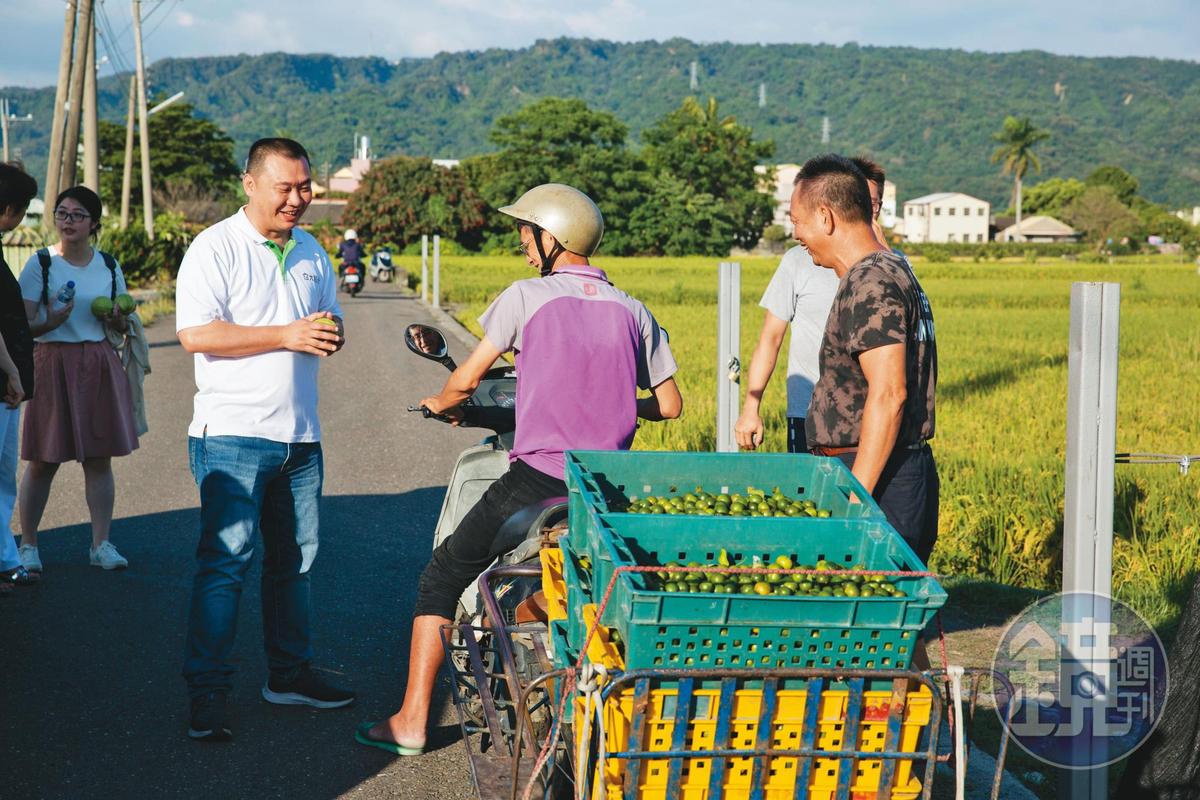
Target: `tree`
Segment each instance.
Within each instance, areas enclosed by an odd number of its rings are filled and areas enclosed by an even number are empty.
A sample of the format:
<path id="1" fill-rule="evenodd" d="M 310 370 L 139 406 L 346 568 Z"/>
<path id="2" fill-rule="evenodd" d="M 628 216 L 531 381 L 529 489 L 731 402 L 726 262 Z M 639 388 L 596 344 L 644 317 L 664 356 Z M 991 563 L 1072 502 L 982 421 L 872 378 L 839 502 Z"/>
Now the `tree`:
<path id="1" fill-rule="evenodd" d="M 500 151 L 464 161 L 465 174 L 488 205 L 494 208 L 512 203 L 531 187 L 548 182 L 566 183 L 588 194 L 599 206 L 605 218 L 605 235 L 601 246 L 606 254 L 626 254 L 634 251 L 629 222 L 632 211 L 645 201 L 650 189 L 642 160 L 626 148 L 627 127 L 610 113 L 590 109 L 582 100 L 550 97 L 539 100 L 497 120 L 489 137 Z M 518 243 L 512 221 L 498 214 L 490 214 L 484 244 L 486 249 L 513 248 Z"/>
<path id="2" fill-rule="evenodd" d="M 1111 165 L 1104 165 L 1093 171 L 1085 180 L 1086 186 L 1107 186 L 1111 188 L 1121 203 L 1130 206 L 1137 194 L 1139 183 L 1137 179 L 1120 167 Z"/>
<path id="3" fill-rule="evenodd" d="M 229 205 L 236 201 L 240 171 L 233 157 L 233 140 L 219 127 L 208 119 L 196 115 L 192 105 L 181 102 L 167 107 L 149 118 L 149 130 L 152 178 L 156 188 L 164 191 L 164 198 L 179 197 L 182 205 L 204 198 Z M 111 208 L 120 208 L 125 144 L 125 126 L 101 120 L 99 126 L 101 198 Z M 138 130 L 135 125 L 131 202 L 132 207 L 141 207 L 140 160 L 138 156 Z M 168 209 L 183 212 L 185 207 Z"/>
<path id="4" fill-rule="evenodd" d="M 1025 214 L 1042 214 L 1060 218 L 1065 208 L 1088 188 L 1083 182 L 1073 178 L 1052 178 L 1029 187 L 1023 191 L 1022 209 Z"/>
<path id="5" fill-rule="evenodd" d="M 481 241 L 487 205 L 469 183 L 463 171 L 436 166 L 429 158 L 396 157 L 375 163 L 365 175 L 359 188 L 351 197 L 343 217 L 346 226 L 355 228 L 363 240 L 377 247 L 385 244 L 401 248 L 427 234 L 441 234 L 469 248 L 477 247 Z"/>
<path id="6" fill-rule="evenodd" d="M 993 153 L 991 159 L 992 163 L 1003 162 L 1002 174 L 1012 173 L 1014 177 L 1014 197 L 1013 206 L 1016 210 L 1016 222 L 1019 240 L 1024 240 L 1021 234 L 1022 202 L 1022 180 L 1030 167 L 1040 173 L 1042 164 L 1033 149 L 1037 144 L 1050 138 L 1050 133 L 1035 127 L 1028 117 L 1017 118 L 1010 115 L 1006 117 L 1002 129 L 993 134 L 993 139 L 1000 144 Z"/>
<path id="7" fill-rule="evenodd" d="M 693 97 L 687 97 L 680 106 L 642 134 L 645 145 L 643 156 L 656 179 L 656 189 L 661 190 L 670 176 L 682 190 L 682 195 L 662 199 L 670 209 L 671 223 L 663 226 L 660 234 L 664 240 L 706 241 L 707 246 L 693 254 L 727 255 L 731 244 L 752 248 L 773 216 L 773 201 L 770 195 L 760 190 L 761 177 L 754 168 L 774 154 L 774 143 L 767 141 L 755 141 L 751 128 L 738 124 L 733 116 L 720 116 L 718 102 L 712 97 L 703 105 Z M 684 234 L 677 228 L 678 224 L 703 226 L 708 229 L 704 234 Z M 688 208 L 705 210 L 693 221 L 677 211 Z"/>
<path id="8" fill-rule="evenodd" d="M 1139 223 L 1138 217 L 1123 204 L 1110 186 L 1090 186 L 1064 210 L 1064 215 L 1067 222 L 1084 233 L 1087 239 L 1097 243 L 1098 250 L 1103 250 L 1108 243 L 1134 234 Z"/>

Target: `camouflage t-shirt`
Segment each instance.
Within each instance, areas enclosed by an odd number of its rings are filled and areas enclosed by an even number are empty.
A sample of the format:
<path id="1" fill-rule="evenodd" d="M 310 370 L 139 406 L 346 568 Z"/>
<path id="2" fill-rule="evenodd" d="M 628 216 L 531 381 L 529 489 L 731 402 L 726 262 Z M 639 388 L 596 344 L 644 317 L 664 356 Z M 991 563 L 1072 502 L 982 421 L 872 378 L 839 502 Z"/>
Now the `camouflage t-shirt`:
<path id="1" fill-rule="evenodd" d="M 806 433 L 810 446 L 845 447 L 858 445 L 868 384 L 857 358 L 862 352 L 892 344 L 905 343 L 907 396 L 896 446 L 901 447 L 934 437 L 934 413 L 937 360 L 933 317 L 929 302 L 906 259 L 894 253 L 879 251 L 858 262 L 842 279 L 828 318 L 820 353 L 820 373 L 807 414 Z"/>

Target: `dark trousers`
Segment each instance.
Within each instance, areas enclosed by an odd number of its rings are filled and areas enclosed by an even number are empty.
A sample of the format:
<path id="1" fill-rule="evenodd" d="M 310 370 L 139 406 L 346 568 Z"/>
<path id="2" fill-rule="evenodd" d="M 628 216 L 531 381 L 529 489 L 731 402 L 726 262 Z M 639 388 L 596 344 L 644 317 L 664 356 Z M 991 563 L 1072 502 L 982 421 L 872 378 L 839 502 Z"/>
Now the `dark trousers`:
<path id="1" fill-rule="evenodd" d="M 787 417 L 787 453 L 809 453 L 806 439 L 805 418 L 801 417 Z"/>
<path id="2" fill-rule="evenodd" d="M 930 447 L 925 445 L 916 450 L 901 448 L 894 451 L 885 466 L 873 494 L 890 523 L 912 548 L 923 563 L 927 564 L 937 538 L 940 484 L 935 461 Z M 849 468 L 853 468 L 856 451 L 837 455 Z"/>
<path id="3" fill-rule="evenodd" d="M 526 506 L 551 498 L 565 496 L 567 492 L 564 481 L 545 474 L 519 460 L 514 460 L 505 474 L 488 488 L 480 499 L 463 518 L 453 534 L 438 546 L 420 578 L 414 616 L 432 615 L 454 620 L 458 602 L 464 590 L 501 554 L 495 551 L 494 541 L 497 533 L 508 518 Z"/>

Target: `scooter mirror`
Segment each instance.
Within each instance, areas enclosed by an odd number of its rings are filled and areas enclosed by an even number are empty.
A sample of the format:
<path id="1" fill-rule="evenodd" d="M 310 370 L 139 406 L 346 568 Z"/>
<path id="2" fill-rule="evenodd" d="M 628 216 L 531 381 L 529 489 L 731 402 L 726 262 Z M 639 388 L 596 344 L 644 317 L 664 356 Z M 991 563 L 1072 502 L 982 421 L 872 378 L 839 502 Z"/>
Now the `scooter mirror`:
<path id="1" fill-rule="evenodd" d="M 428 359 L 445 363 L 449 361 L 447 344 L 443 334 L 436 328 L 430 326 L 414 323 L 407 327 L 405 333 L 405 343 L 412 352 Z"/>

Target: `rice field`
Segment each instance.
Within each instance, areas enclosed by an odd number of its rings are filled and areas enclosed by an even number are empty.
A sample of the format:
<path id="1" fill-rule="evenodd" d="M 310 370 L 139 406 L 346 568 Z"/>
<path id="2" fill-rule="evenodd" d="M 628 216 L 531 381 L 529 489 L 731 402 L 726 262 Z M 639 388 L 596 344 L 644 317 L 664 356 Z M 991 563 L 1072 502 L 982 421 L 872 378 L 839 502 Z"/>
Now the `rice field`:
<path id="1" fill-rule="evenodd" d="M 934 308 L 939 342 L 939 372 L 936 452 L 942 480 L 940 536 L 931 567 L 944 574 L 980 577 L 1020 586 L 1052 589 L 1060 583 L 1069 305 L 1070 286 L 1073 281 L 1109 281 L 1122 283 L 1117 451 L 1200 454 L 1200 278 L 1194 265 L 1155 256 L 1108 264 L 1054 262 L 914 264 Z M 1174 466 L 1118 466 L 1115 505 L 1114 581 L 1117 594 L 1158 624 L 1173 620 L 1200 564 L 1200 467 L 1183 477 Z M 635 446 L 644 449 L 707 450 L 714 444 L 717 274 L 714 258 L 642 259 L 600 258 L 597 262 L 617 285 L 644 301 L 670 333 L 686 409 L 680 421 L 642 426 Z M 516 257 L 445 257 L 442 262 L 441 292 L 458 317 L 478 334 L 477 316 L 506 284 L 532 274 Z M 742 258 L 742 358 L 749 360 L 764 313 L 756 304 L 778 260 Z M 763 401 L 768 450 L 784 450 L 784 382 L 777 372 Z M 403 259 L 403 266 L 419 272 L 419 259 Z"/>

